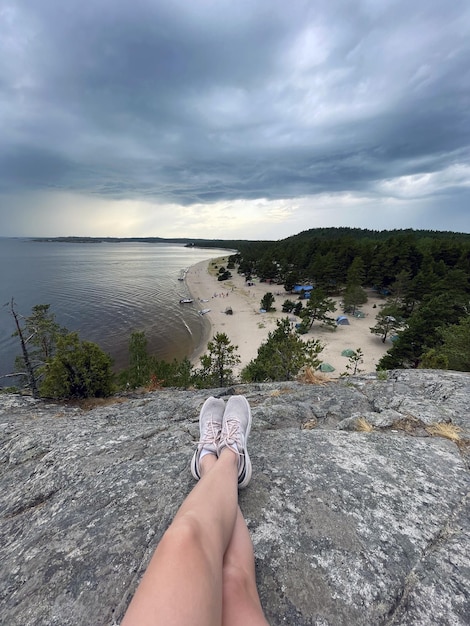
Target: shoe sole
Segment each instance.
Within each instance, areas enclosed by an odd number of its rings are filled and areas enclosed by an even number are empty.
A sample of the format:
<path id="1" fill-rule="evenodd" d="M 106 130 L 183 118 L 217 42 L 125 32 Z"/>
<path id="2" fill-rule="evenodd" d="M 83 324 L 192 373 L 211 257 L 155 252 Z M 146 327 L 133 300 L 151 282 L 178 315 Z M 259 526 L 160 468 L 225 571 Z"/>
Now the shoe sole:
<path id="1" fill-rule="evenodd" d="M 197 470 L 197 457 L 199 452 L 198 448 L 193 455 L 191 462 L 191 471 L 192 475 L 196 480 L 200 480 L 200 475 L 198 471 Z"/>
<path id="2" fill-rule="evenodd" d="M 231 397 L 243 398 L 244 402 L 246 403 L 246 407 L 248 411 L 248 424 L 245 433 L 245 441 L 244 439 L 245 447 L 244 455 L 245 463 L 244 472 L 238 478 L 238 486 L 241 490 L 248 485 L 251 479 L 252 475 L 252 466 L 250 458 L 248 453 L 247 444 L 248 438 L 251 430 L 252 420 L 251 408 L 245 396 L 233 396 Z M 228 402 L 227 405 L 228 408 Z"/>

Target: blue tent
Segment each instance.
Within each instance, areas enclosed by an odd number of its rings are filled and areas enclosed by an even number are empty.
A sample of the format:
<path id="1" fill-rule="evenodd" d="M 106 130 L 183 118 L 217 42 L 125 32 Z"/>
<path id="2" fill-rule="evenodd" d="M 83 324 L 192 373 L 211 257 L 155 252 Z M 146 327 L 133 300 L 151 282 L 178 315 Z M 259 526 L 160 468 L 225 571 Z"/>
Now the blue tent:
<path id="1" fill-rule="evenodd" d="M 314 288 L 313 286 L 309 285 L 295 285 L 292 291 L 294 293 L 299 293 L 312 291 Z"/>
<path id="2" fill-rule="evenodd" d="M 349 325 L 349 321 L 347 317 L 345 316 L 338 316 L 336 319 L 337 326 L 338 325 Z"/>

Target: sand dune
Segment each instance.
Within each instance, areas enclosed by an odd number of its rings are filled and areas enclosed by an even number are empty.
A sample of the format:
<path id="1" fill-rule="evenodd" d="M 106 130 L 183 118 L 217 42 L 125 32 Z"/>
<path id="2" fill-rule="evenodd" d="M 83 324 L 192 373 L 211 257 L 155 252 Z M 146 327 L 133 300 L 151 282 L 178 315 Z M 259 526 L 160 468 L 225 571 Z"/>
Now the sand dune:
<path id="1" fill-rule="evenodd" d="M 297 297 L 285 293 L 282 286 L 260 283 L 256 280 L 254 286 L 246 286 L 244 277 L 233 271 L 233 278 L 227 281 L 218 282 L 212 262 L 218 266 L 225 265 L 227 259 L 219 259 L 215 261 L 204 261 L 191 267 L 186 275 L 187 286 L 199 309 L 211 309 L 205 316 L 210 323 L 207 340 L 201 350 L 193 355 L 193 362 L 198 363 L 199 356 L 205 349 L 208 340 L 218 332 L 225 332 L 232 343 L 237 346 L 241 361 L 238 371 L 257 355 L 258 346 L 266 340 L 268 333 L 276 327 L 276 320 L 285 317 L 287 313 L 282 313 L 282 303 L 289 298 L 297 300 Z M 375 325 L 375 316 L 384 300 L 371 291 L 368 302 L 360 308 L 366 317 L 358 318 L 348 315 L 350 326 L 338 326 L 334 332 L 315 323 L 309 333 L 301 337 L 305 339 L 319 339 L 325 347 L 319 358 L 336 368 L 328 377 L 335 378 L 347 370 L 348 358 L 340 355 L 345 348 L 355 349 L 361 348 L 364 354 L 364 361 L 359 367 L 365 373 L 375 371 L 377 362 L 392 344 L 388 339 L 384 345 L 380 338 L 370 332 L 370 327 Z M 269 291 L 275 296 L 276 312 L 260 313 L 260 302 L 264 294 Z M 342 314 L 339 304 L 339 299 L 333 299 L 337 302 L 338 310 L 332 315 L 337 316 Z M 225 312 L 229 306 L 233 312 L 232 316 Z"/>

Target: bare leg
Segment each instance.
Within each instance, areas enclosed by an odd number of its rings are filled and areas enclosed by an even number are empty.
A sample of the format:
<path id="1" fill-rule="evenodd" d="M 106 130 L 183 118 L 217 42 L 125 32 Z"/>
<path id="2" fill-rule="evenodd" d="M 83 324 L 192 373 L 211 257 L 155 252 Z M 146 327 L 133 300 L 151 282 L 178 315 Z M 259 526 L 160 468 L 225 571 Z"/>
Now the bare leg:
<path id="1" fill-rule="evenodd" d="M 238 503 L 237 480 L 238 476 L 237 457 L 230 449 L 224 449 L 218 461 L 214 455 L 207 455 L 201 461 L 201 472 L 203 476 L 182 504 L 172 523 L 160 541 L 125 616 L 121 626 L 218 626 L 222 623 L 222 578 L 223 558 L 231 539 L 237 518 Z"/>
<path id="2" fill-rule="evenodd" d="M 225 553 L 223 565 L 223 617 L 222 622 L 223 626 L 269 626 L 264 616 L 259 597 L 256 582 L 253 546 L 245 520 L 239 507 L 237 508 L 237 516 L 230 543 Z"/>

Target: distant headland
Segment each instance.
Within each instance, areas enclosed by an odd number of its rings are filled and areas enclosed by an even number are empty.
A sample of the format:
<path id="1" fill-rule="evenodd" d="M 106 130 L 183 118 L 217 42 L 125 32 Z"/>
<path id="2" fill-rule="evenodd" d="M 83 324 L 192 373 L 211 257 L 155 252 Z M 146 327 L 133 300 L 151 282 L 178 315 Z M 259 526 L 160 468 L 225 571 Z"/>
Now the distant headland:
<path id="1" fill-rule="evenodd" d="M 222 248 L 233 249 L 237 248 L 238 240 L 205 239 L 183 238 L 142 237 L 90 237 L 68 236 L 63 236 L 59 237 L 35 237 L 31 241 L 42 243 L 71 243 L 84 244 L 94 243 L 98 244 L 103 243 L 130 243 L 169 244 L 182 244 L 186 247 Z"/>

